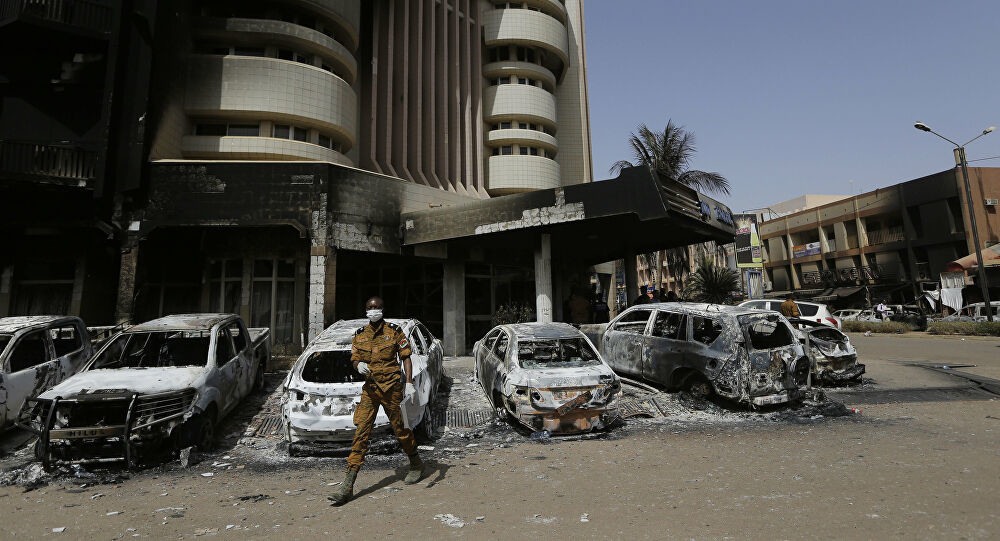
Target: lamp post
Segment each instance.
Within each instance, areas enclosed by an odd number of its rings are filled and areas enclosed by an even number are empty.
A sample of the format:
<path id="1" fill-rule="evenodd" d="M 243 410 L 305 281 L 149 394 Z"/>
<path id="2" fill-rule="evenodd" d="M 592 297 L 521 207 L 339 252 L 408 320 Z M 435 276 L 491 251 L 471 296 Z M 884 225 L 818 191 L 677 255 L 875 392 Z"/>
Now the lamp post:
<path id="1" fill-rule="evenodd" d="M 968 211 L 978 265 L 978 275 L 988 321 L 993 322 L 993 315 L 979 237 L 974 210 L 974 205 L 967 168 L 967 163 L 965 151 L 965 146 L 979 138 L 994 131 L 997 127 L 991 126 L 972 139 L 961 145 L 935 132 L 927 125 L 919 121 L 914 124 L 915 129 L 931 133 L 947 141 L 955 146 L 954 152 L 957 165 L 961 166 L 967 199 Z"/>

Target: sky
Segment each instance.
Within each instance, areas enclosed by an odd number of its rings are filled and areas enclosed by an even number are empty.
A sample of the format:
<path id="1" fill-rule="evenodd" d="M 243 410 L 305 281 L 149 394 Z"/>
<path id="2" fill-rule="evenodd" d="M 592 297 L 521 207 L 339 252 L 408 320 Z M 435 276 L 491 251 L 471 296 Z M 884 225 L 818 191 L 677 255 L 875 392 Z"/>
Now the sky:
<path id="1" fill-rule="evenodd" d="M 584 4 L 594 180 L 608 179 L 612 162 L 631 158 L 626 140 L 641 122 L 661 131 L 668 118 L 694 133 L 697 151 L 690 168 L 722 173 L 732 184 L 732 196 L 717 196 L 735 212 L 785 201 L 806 193 L 851 195 L 935 173 L 955 166 L 950 143 L 912 127 L 917 120 L 961 144 L 1000 121 L 1000 1 L 883 0 L 685 1 L 588 0 Z M 1000 129 L 967 146 L 968 160 L 1000 155 Z M 969 164 L 1000 167 L 1000 158 Z"/>

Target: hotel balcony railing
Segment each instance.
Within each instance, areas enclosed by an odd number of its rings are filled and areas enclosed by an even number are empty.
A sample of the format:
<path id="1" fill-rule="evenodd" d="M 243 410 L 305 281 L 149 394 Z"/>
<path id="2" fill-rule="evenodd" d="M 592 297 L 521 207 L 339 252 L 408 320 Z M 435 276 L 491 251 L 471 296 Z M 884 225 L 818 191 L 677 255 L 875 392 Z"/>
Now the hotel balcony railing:
<path id="1" fill-rule="evenodd" d="M 869 245 L 876 245 L 905 241 L 905 234 L 902 226 L 898 226 L 896 227 L 892 227 L 868 232 L 868 241 Z"/>
<path id="2" fill-rule="evenodd" d="M 0 0 L 0 21 L 17 18 L 32 19 L 63 24 L 103 34 L 111 31 L 114 17 L 113 7 L 109 0 Z"/>
<path id="3" fill-rule="evenodd" d="M 854 267 L 838 269 L 831 269 L 820 271 L 810 271 L 802 273 L 802 287 L 827 287 L 845 285 L 854 285 L 868 283 L 874 283 L 895 280 L 899 278 L 897 270 L 892 267 L 881 265 Z"/>
<path id="4" fill-rule="evenodd" d="M 70 144 L 55 144 L 5 140 L 0 140 L 0 176 L 85 187 L 90 187 L 96 176 L 99 152 Z"/>

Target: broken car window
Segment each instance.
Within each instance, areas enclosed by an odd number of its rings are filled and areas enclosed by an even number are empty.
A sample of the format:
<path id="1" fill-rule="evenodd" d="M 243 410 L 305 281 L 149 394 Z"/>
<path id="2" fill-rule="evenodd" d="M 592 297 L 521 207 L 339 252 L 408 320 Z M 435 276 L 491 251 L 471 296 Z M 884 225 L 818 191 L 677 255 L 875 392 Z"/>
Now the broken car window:
<path id="1" fill-rule="evenodd" d="M 63 327 L 49 329 L 50 337 L 54 345 L 57 357 L 61 357 L 81 349 L 83 345 L 81 338 L 77 330 L 74 326 L 67 326 Z"/>
<path id="2" fill-rule="evenodd" d="M 739 318 L 741 325 L 746 326 L 747 334 L 754 350 L 765 350 L 792 345 L 795 340 L 788 328 L 777 316 L 743 316 Z"/>
<path id="3" fill-rule="evenodd" d="M 680 340 L 686 339 L 686 330 L 683 324 L 683 315 L 676 313 L 658 311 L 653 324 L 652 332 L 652 336 Z"/>
<path id="4" fill-rule="evenodd" d="M 6 334 L 2 334 L 4 335 L 0 335 L 0 353 L 2 353 L 12 338 L 12 335 Z"/>
<path id="5" fill-rule="evenodd" d="M 723 327 L 721 323 L 714 319 L 694 316 L 692 319 L 693 331 L 692 340 L 708 345 L 713 343 L 723 331 Z"/>
<path id="6" fill-rule="evenodd" d="M 365 378 L 356 371 L 350 359 L 351 351 L 320 351 L 312 354 L 306 361 L 302 371 L 302 379 L 307 382 L 318 383 L 341 383 L 364 382 Z"/>
<path id="7" fill-rule="evenodd" d="M 141 332 L 120 334 L 98 355 L 90 369 L 115 368 L 144 368 L 159 367 L 204 366 L 208 360 L 209 336 L 208 331 L 166 331 L 162 332 Z"/>
<path id="8" fill-rule="evenodd" d="M 238 323 L 234 322 L 227 327 L 229 333 L 232 338 L 233 344 L 237 353 L 242 352 L 246 347 L 247 343 L 245 334 Z"/>
<path id="9" fill-rule="evenodd" d="M 587 342 L 581 338 L 567 338 L 565 339 L 547 339 L 518 341 L 517 346 L 518 359 L 522 367 L 526 369 L 541 368 L 569 368 L 602 364 L 600 359 Z"/>
<path id="10" fill-rule="evenodd" d="M 10 371 L 11 373 L 30 368 L 48 361 L 48 354 L 43 331 L 35 331 L 25 335 L 15 344 L 14 349 L 10 356 Z"/>
<path id="11" fill-rule="evenodd" d="M 635 310 L 626 314 L 616 322 L 612 330 L 636 334 L 642 334 L 644 331 L 651 312 L 650 310 Z"/>
<path id="12" fill-rule="evenodd" d="M 798 308 L 801 316 L 804 317 L 810 317 L 814 316 L 818 313 L 819 307 L 818 305 L 797 303 Z"/>
<path id="13" fill-rule="evenodd" d="M 506 358 L 509 340 L 507 333 L 501 332 L 497 341 L 496 340 L 496 345 L 493 351 L 496 357 L 502 360 Z"/>
<path id="14" fill-rule="evenodd" d="M 216 365 L 221 367 L 226 364 L 235 357 L 232 340 L 226 330 L 220 329 L 216 336 L 216 347 L 215 351 L 216 355 Z"/>

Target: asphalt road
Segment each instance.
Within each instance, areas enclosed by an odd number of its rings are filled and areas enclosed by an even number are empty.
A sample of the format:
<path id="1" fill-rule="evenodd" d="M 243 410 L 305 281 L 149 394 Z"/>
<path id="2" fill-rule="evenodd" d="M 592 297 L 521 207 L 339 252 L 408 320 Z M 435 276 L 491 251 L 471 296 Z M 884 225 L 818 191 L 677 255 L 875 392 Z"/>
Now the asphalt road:
<path id="1" fill-rule="evenodd" d="M 147 470 L 121 480 L 62 480 L 27 492 L 23 487 L 0 487 L 0 534 L 24 538 L 185 538 L 203 535 L 302 538 L 319 536 L 521 538 L 823 538 L 990 538 L 1000 529 L 1000 401 L 968 378 L 911 364 L 977 365 L 953 369 L 976 376 L 1000 379 L 1000 339 L 905 336 L 853 336 L 873 383 L 831 394 L 862 413 L 834 418 L 752 421 L 722 415 L 717 422 L 674 420 L 631 423 L 602 439 L 535 443 L 514 432 L 505 440 L 474 439 L 455 452 L 434 451 L 429 476 L 415 486 L 402 485 L 405 458 L 389 454 L 361 472 L 354 501 L 341 508 L 328 507 L 325 497 L 342 478 L 343 458 L 309 459 L 270 466 L 217 467 L 225 450 L 186 470 L 173 466 Z"/>

